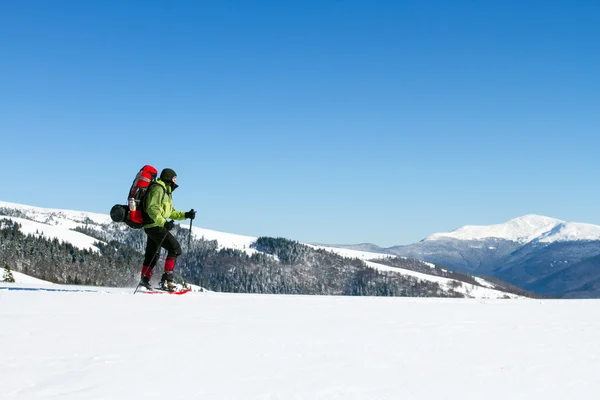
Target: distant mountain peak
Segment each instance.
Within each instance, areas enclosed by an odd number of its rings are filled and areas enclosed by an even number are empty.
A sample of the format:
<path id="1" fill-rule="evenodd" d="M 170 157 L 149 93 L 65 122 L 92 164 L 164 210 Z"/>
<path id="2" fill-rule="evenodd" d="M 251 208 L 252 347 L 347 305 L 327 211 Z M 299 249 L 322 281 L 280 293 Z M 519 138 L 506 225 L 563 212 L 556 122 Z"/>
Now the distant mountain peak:
<path id="1" fill-rule="evenodd" d="M 520 227 L 524 227 L 528 226 L 536 229 L 540 227 L 544 227 L 552 225 L 557 225 L 566 222 L 555 218 L 534 214 L 527 214 L 520 217 L 515 218 L 508 221 L 504 224 L 511 224 Z"/>
<path id="2" fill-rule="evenodd" d="M 529 214 L 516 218 L 512 219 L 504 223 L 483 226 L 469 225 L 462 227 L 451 232 L 434 233 L 424 240 L 439 240 L 447 238 L 451 238 L 461 240 L 482 240 L 490 238 L 494 238 L 508 240 L 521 243 L 526 243 L 541 237 L 546 237 L 558 227 L 567 224 L 565 221 L 545 216 L 533 214 Z"/>

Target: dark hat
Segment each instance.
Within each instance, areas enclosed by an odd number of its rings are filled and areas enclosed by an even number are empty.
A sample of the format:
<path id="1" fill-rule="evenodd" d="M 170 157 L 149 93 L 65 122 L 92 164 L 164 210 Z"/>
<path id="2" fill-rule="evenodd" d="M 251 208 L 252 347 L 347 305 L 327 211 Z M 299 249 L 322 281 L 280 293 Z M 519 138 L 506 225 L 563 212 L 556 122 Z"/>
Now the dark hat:
<path id="1" fill-rule="evenodd" d="M 169 183 L 172 182 L 172 179 L 177 176 L 176 172 L 173 170 L 169 168 L 164 168 L 166 169 L 163 169 L 160 175 L 160 179 L 165 182 Z"/>

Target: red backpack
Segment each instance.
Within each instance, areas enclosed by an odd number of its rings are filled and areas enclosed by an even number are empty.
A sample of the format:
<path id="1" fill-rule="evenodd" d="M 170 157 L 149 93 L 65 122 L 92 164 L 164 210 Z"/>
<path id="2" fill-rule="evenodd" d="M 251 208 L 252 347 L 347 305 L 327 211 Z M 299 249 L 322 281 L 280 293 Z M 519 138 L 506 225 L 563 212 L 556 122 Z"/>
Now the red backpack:
<path id="1" fill-rule="evenodd" d="M 146 164 L 138 173 L 135 178 L 129 191 L 127 205 L 116 205 L 112 207 L 110 214 L 112 220 L 116 222 L 124 222 L 132 228 L 137 229 L 142 228 L 144 224 L 151 222 L 146 215 L 145 210 L 145 198 L 150 186 L 154 181 L 158 175 L 158 171 L 154 167 Z"/>

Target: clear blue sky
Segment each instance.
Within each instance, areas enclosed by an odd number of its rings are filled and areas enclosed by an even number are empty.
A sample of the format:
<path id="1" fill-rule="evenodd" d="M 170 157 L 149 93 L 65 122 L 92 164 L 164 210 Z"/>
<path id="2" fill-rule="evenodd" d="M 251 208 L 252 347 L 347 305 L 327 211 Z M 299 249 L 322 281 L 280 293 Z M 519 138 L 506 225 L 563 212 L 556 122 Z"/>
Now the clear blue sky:
<path id="1" fill-rule="evenodd" d="M 177 209 L 198 209 L 197 226 L 240 234 L 282 236 L 301 241 L 345 244 L 371 242 L 384 246 L 413 243 L 434 232 L 451 230 L 466 224 L 496 224 L 530 212 L 573 221 L 600 224 L 600 2 L 536 0 L 404 1 L 299 0 L 295 1 L 56 1 L 5 1 L 0 4 L 0 165 L 4 176 L 0 200 L 39 206 L 108 213 L 114 203 L 123 203 L 134 173 L 146 163 L 177 170 L 180 187 L 173 198 Z"/>

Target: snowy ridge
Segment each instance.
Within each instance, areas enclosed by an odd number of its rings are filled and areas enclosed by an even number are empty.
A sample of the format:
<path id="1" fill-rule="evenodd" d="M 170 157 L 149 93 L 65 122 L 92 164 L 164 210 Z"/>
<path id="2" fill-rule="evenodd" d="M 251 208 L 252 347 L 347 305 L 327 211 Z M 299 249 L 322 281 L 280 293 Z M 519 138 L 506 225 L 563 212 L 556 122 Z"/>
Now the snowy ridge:
<path id="1" fill-rule="evenodd" d="M 600 240 L 600 226 L 584 223 L 577 223 L 572 222 L 568 223 L 562 223 L 558 225 L 550 231 L 541 235 L 536 240 L 543 243 L 547 243 L 568 241 L 589 240 Z"/>
<path id="2" fill-rule="evenodd" d="M 510 220 L 504 223 L 484 226 L 465 226 L 451 232 L 436 233 L 427 237 L 425 241 L 441 240 L 447 238 L 451 238 L 461 240 L 481 240 L 493 238 L 512 241 L 524 244 L 533 241 L 548 243 L 564 241 L 593 240 L 600 240 L 600 226 L 582 223 L 568 222 L 544 216 L 530 214 Z"/>
<path id="3" fill-rule="evenodd" d="M 359 250 L 346 249 L 327 246 L 308 244 L 304 244 L 310 247 L 316 249 L 320 249 L 332 252 L 346 258 L 357 258 L 363 260 L 382 259 L 380 258 L 396 257 L 389 254 L 368 252 Z"/>
<path id="4" fill-rule="evenodd" d="M 45 208 L 31 206 L 12 203 L 0 201 L 0 208 L 6 208 L 19 211 L 27 215 L 27 219 L 50 225 L 57 226 L 66 229 L 73 229 L 84 225 L 89 221 L 98 224 L 106 224 L 112 222 L 109 215 L 87 212 Z"/>

